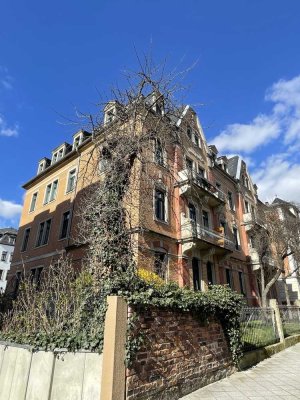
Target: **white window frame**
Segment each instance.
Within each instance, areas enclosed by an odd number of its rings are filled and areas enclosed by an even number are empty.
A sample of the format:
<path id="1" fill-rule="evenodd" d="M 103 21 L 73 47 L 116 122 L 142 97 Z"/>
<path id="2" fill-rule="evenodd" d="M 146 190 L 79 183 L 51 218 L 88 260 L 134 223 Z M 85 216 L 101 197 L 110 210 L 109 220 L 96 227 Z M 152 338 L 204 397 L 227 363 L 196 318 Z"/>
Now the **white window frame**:
<path id="1" fill-rule="evenodd" d="M 48 245 L 51 232 L 52 224 L 52 218 L 49 218 L 45 220 L 39 222 L 38 227 L 37 233 L 36 235 L 35 248 L 39 248 Z M 46 231 L 46 222 L 50 220 L 50 226 L 48 238 L 46 243 L 44 243 L 43 244 Z M 44 225 L 42 234 L 41 243 L 40 245 L 36 244 L 38 243 L 38 239 L 40 230 L 40 226 L 43 222 L 45 225 Z"/>
<path id="2" fill-rule="evenodd" d="M 168 191 L 166 187 L 161 185 L 155 185 L 153 189 L 153 219 L 158 222 L 164 224 L 169 224 L 169 207 L 168 202 L 169 204 L 169 198 Z M 163 192 L 164 192 L 165 196 L 164 197 L 164 203 L 165 219 L 163 220 L 161 220 L 156 217 L 155 206 L 156 190 Z"/>
<path id="3" fill-rule="evenodd" d="M 64 211 L 61 215 L 60 225 L 59 234 L 58 240 L 65 240 L 69 238 L 70 230 L 71 227 L 72 213 L 71 209 Z M 68 212 L 69 212 L 69 221 L 67 229 L 67 233 L 65 237 L 62 238 L 61 235 L 63 224 L 63 215 Z"/>
<path id="4" fill-rule="evenodd" d="M 79 133 L 78 134 L 74 136 L 73 140 L 73 144 L 72 149 L 74 150 L 76 149 L 82 144 L 83 140 L 83 133 L 81 132 Z M 78 143 L 76 143 L 77 141 L 78 139 Z"/>
<path id="5" fill-rule="evenodd" d="M 57 195 L 59 186 L 59 179 L 57 178 L 50 183 L 46 185 L 44 197 L 43 205 L 46 205 L 56 200 Z M 57 185 L 55 197 L 53 198 L 52 199 L 53 193 L 53 185 L 57 180 Z M 50 185 L 49 197 L 48 201 L 46 201 L 47 193 L 47 189 Z"/>
<path id="6" fill-rule="evenodd" d="M 29 213 L 33 213 L 36 209 L 36 202 L 37 204 L 38 195 L 39 191 L 37 191 L 33 193 L 31 197 L 30 205 L 29 209 Z M 36 194 L 36 198 L 34 207 L 32 210 L 33 199 Z"/>
<path id="7" fill-rule="evenodd" d="M 77 167 L 72 167 L 74 168 L 69 169 L 67 177 L 67 181 L 65 193 L 66 194 L 73 192 L 76 188 L 77 180 Z M 75 178 L 74 185 L 73 189 L 69 190 L 68 190 L 70 175 L 74 170 L 75 172 Z"/>

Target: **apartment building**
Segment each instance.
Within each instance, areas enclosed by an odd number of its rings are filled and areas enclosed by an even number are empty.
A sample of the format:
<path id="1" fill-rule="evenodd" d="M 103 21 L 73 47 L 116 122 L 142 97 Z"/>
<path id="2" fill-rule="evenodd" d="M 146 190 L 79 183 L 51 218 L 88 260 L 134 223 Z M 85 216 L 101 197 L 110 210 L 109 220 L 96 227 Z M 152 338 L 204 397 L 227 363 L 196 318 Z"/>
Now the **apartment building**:
<path id="1" fill-rule="evenodd" d="M 6 288 L 7 282 L 7 275 L 10 268 L 11 263 L 13 255 L 15 243 L 17 235 L 17 230 L 13 228 L 1 228 L 0 231 L 0 292 L 4 292 Z"/>
<path id="2" fill-rule="evenodd" d="M 295 302 L 300 300 L 300 273 L 298 267 L 297 261 L 294 256 L 295 255 L 291 254 L 285 259 L 285 263 L 284 267 L 285 271 L 276 283 L 277 296 L 279 304 L 287 305 L 287 298 L 288 296 L 291 305 L 295 304 Z M 284 221 L 285 220 L 293 220 L 292 225 L 296 220 L 296 223 L 299 223 L 299 211 L 298 207 L 291 203 L 285 201 L 279 198 L 275 198 L 270 207 L 275 208 L 278 212 L 279 218 Z"/>
<path id="3" fill-rule="evenodd" d="M 128 206 L 134 216 L 132 225 L 136 241 L 136 259 L 138 267 L 151 269 L 167 280 L 171 280 L 198 290 L 207 290 L 210 284 L 229 284 L 232 289 L 244 295 L 249 304 L 256 304 L 257 292 L 251 266 L 249 262 L 249 248 L 244 219 L 246 214 L 256 207 L 256 193 L 245 164 L 240 158 L 218 157 L 218 151 L 215 146 L 208 146 L 198 116 L 190 106 L 182 107 L 182 115 L 169 121 L 170 126 L 180 134 L 180 141 L 170 144 L 165 148 L 155 139 L 151 151 L 151 166 L 141 169 L 134 185 L 138 188 Z M 79 131 L 74 134 L 72 143 L 63 143 L 52 151 L 51 157 L 39 161 L 36 175 L 23 186 L 26 191 L 19 232 L 10 275 L 14 283 L 22 277 L 22 267 L 38 282 L 44 268 L 57 261 L 61 254 L 67 253 L 76 265 L 80 265 L 87 249 L 77 243 L 78 233 L 80 198 L 85 189 L 98 180 L 105 171 L 105 160 L 96 160 L 91 156 L 94 144 L 89 132 Z M 111 108 L 115 104 L 110 101 L 105 113 L 103 132 L 107 123 L 111 123 Z M 99 161 L 98 173 L 90 177 L 89 173 L 95 166 Z"/>

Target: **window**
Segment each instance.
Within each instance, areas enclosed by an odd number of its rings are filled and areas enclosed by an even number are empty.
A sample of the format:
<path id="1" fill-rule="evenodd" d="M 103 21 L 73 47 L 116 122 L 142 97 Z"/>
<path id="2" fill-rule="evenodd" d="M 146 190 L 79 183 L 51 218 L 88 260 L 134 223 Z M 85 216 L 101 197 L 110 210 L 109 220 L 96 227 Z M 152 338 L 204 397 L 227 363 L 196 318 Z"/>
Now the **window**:
<path id="1" fill-rule="evenodd" d="M 2 280 L 3 282 L 5 275 L 5 270 L 0 269 L 0 280 Z"/>
<path id="2" fill-rule="evenodd" d="M 192 171 L 193 169 L 193 161 L 187 157 L 186 158 L 186 166 L 189 171 Z"/>
<path id="3" fill-rule="evenodd" d="M 248 201 L 245 200 L 244 204 L 245 202 L 245 212 L 248 213 L 250 212 L 250 209 Z"/>
<path id="4" fill-rule="evenodd" d="M 39 165 L 38 170 L 38 174 L 42 172 L 44 169 L 44 162 L 41 162 Z"/>
<path id="5" fill-rule="evenodd" d="M 8 255 L 7 251 L 3 251 L 1 257 L 1 261 L 6 262 L 7 258 L 7 253 Z"/>
<path id="6" fill-rule="evenodd" d="M 165 252 L 161 252 L 157 251 L 154 256 L 154 272 L 163 279 L 167 278 L 166 277 L 166 271 L 167 259 L 167 255 Z"/>
<path id="7" fill-rule="evenodd" d="M 9 261 L 12 262 L 13 254 L 14 253 L 10 253 L 10 257 Z"/>
<path id="8" fill-rule="evenodd" d="M 246 295 L 244 283 L 244 277 L 243 272 L 239 271 L 238 273 L 239 279 L 240 288 L 241 294 L 245 296 Z"/>
<path id="9" fill-rule="evenodd" d="M 33 212 L 35 210 L 36 204 L 38 194 L 37 192 L 33 194 L 32 197 L 30 206 L 30 210 L 28 211 Z"/>
<path id="10" fill-rule="evenodd" d="M 41 277 L 43 269 L 43 267 L 39 267 L 31 269 L 31 277 L 30 275 L 31 282 L 35 284 L 37 288 L 40 286 L 41 281 Z"/>
<path id="11" fill-rule="evenodd" d="M 225 236 L 227 231 L 226 226 L 226 221 L 222 220 L 220 221 L 220 225 L 223 229 L 224 234 Z"/>
<path id="12" fill-rule="evenodd" d="M 189 204 L 188 206 L 189 210 L 189 216 L 190 220 L 192 220 L 195 224 L 196 222 L 196 210 L 194 205 L 190 203 Z"/>
<path id="13" fill-rule="evenodd" d="M 57 161 L 58 157 L 58 153 L 57 152 L 53 154 L 52 159 L 52 163 L 55 163 Z"/>
<path id="14" fill-rule="evenodd" d="M 166 219 L 166 214 L 165 201 L 166 197 L 165 192 L 157 189 L 155 191 L 155 216 L 158 220 L 165 221 Z"/>
<path id="15" fill-rule="evenodd" d="M 204 168 L 203 170 L 200 166 L 198 169 L 198 173 L 200 176 L 200 177 L 204 178 L 205 177 L 205 173 Z"/>
<path id="16" fill-rule="evenodd" d="M 199 265 L 199 261 L 197 258 L 193 257 L 192 260 L 193 282 L 193 286 L 195 291 L 200 291 L 201 289 L 200 271 Z"/>
<path id="17" fill-rule="evenodd" d="M 68 175 L 67 190 L 66 192 L 68 193 L 74 190 L 76 181 L 76 169 L 74 169 L 70 171 Z"/>
<path id="18" fill-rule="evenodd" d="M 26 228 L 24 232 L 23 241 L 22 243 L 21 252 L 23 252 L 27 250 L 28 243 L 30 234 L 30 230 L 32 230 L 30 228 Z"/>
<path id="19" fill-rule="evenodd" d="M 234 207 L 233 196 L 231 192 L 228 192 L 228 203 L 231 210 L 234 210 Z"/>
<path id="20" fill-rule="evenodd" d="M 188 124 L 187 129 L 187 136 L 190 138 L 188 139 L 192 139 L 192 130 L 190 126 Z"/>
<path id="21" fill-rule="evenodd" d="M 199 138 L 197 134 L 195 133 L 194 132 L 193 139 L 194 144 L 198 147 L 200 147 L 199 145 L 200 141 L 199 143 Z"/>
<path id="22" fill-rule="evenodd" d="M 58 180 L 55 180 L 55 181 L 48 185 L 47 185 L 45 193 L 45 199 L 44 204 L 50 203 L 49 202 L 54 200 L 56 197 L 58 185 Z"/>
<path id="23" fill-rule="evenodd" d="M 74 149 L 78 148 L 82 141 L 82 135 L 79 135 L 75 137 L 73 143 L 73 149 Z"/>
<path id="24" fill-rule="evenodd" d="M 154 153 L 155 158 L 155 162 L 160 165 L 163 166 L 164 164 L 163 153 L 163 149 L 160 141 L 158 140 L 156 140 L 155 143 L 155 155 Z"/>
<path id="25" fill-rule="evenodd" d="M 221 190 L 221 184 L 218 182 L 216 182 L 216 188 L 219 190 Z"/>
<path id="26" fill-rule="evenodd" d="M 203 210 L 202 213 L 203 226 L 206 228 L 209 228 L 209 215 L 207 211 Z"/>
<path id="27" fill-rule="evenodd" d="M 66 211 L 68 212 L 63 213 L 61 225 L 61 229 L 59 239 L 63 239 L 67 237 L 69 232 L 68 233 L 69 229 L 70 217 L 71 216 L 70 211 Z"/>
<path id="28" fill-rule="evenodd" d="M 213 265 L 209 260 L 207 263 L 207 281 L 209 286 L 214 284 L 214 274 Z"/>
<path id="29" fill-rule="evenodd" d="M 240 249 L 239 242 L 238 231 L 236 227 L 231 228 L 233 229 L 233 233 L 235 246 L 235 249 L 238 250 Z"/>
<path id="30" fill-rule="evenodd" d="M 64 153 L 64 149 L 60 149 L 58 153 L 57 161 L 58 160 L 59 160 L 63 157 Z"/>
<path id="31" fill-rule="evenodd" d="M 230 269 L 226 268 L 226 282 L 229 286 L 232 290 L 233 288 L 232 273 L 232 271 Z"/>
<path id="32" fill-rule="evenodd" d="M 38 233 L 37 239 L 36 246 L 37 247 L 44 245 L 46 245 L 48 242 L 51 224 L 51 219 L 48 220 L 40 223 Z"/>

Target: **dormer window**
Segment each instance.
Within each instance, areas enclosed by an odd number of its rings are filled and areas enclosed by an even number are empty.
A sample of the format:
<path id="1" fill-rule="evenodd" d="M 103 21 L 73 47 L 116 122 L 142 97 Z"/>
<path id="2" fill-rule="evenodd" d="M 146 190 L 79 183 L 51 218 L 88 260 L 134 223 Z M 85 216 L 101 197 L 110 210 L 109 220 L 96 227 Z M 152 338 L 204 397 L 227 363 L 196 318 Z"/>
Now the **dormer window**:
<path id="1" fill-rule="evenodd" d="M 39 165 L 38 170 L 38 174 L 42 172 L 44 170 L 45 166 L 45 162 L 41 162 Z"/>
<path id="2" fill-rule="evenodd" d="M 117 113 L 117 103 L 114 101 L 110 101 L 106 106 L 104 110 L 104 125 L 110 124 L 111 123 L 116 119 Z"/>
<path id="3" fill-rule="evenodd" d="M 57 152 L 53 154 L 52 159 L 52 163 L 55 163 L 58 159 L 58 153 Z"/>
<path id="4" fill-rule="evenodd" d="M 80 135 L 74 137 L 73 145 L 73 149 L 75 149 L 79 147 L 82 142 L 82 138 L 83 138 L 82 134 L 78 134 Z"/>
<path id="5" fill-rule="evenodd" d="M 159 93 L 153 93 L 152 96 L 152 110 L 158 114 L 160 115 L 164 115 L 164 107 L 163 98 L 161 94 Z"/>

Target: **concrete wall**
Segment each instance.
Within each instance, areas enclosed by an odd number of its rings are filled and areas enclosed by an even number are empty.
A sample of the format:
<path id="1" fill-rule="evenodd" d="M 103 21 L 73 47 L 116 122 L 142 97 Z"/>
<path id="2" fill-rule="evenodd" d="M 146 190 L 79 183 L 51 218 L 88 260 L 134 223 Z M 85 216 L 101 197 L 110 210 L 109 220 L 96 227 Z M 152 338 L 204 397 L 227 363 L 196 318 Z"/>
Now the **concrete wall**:
<path id="1" fill-rule="evenodd" d="M 69 353 L 57 353 L 41 351 L 36 352 L 32 352 L 30 348 L 25 346 L 11 345 L 7 345 L 1 341 L 0 346 L 0 400 L 83 400 L 100 399 L 102 368 L 102 354 L 85 352 Z"/>

